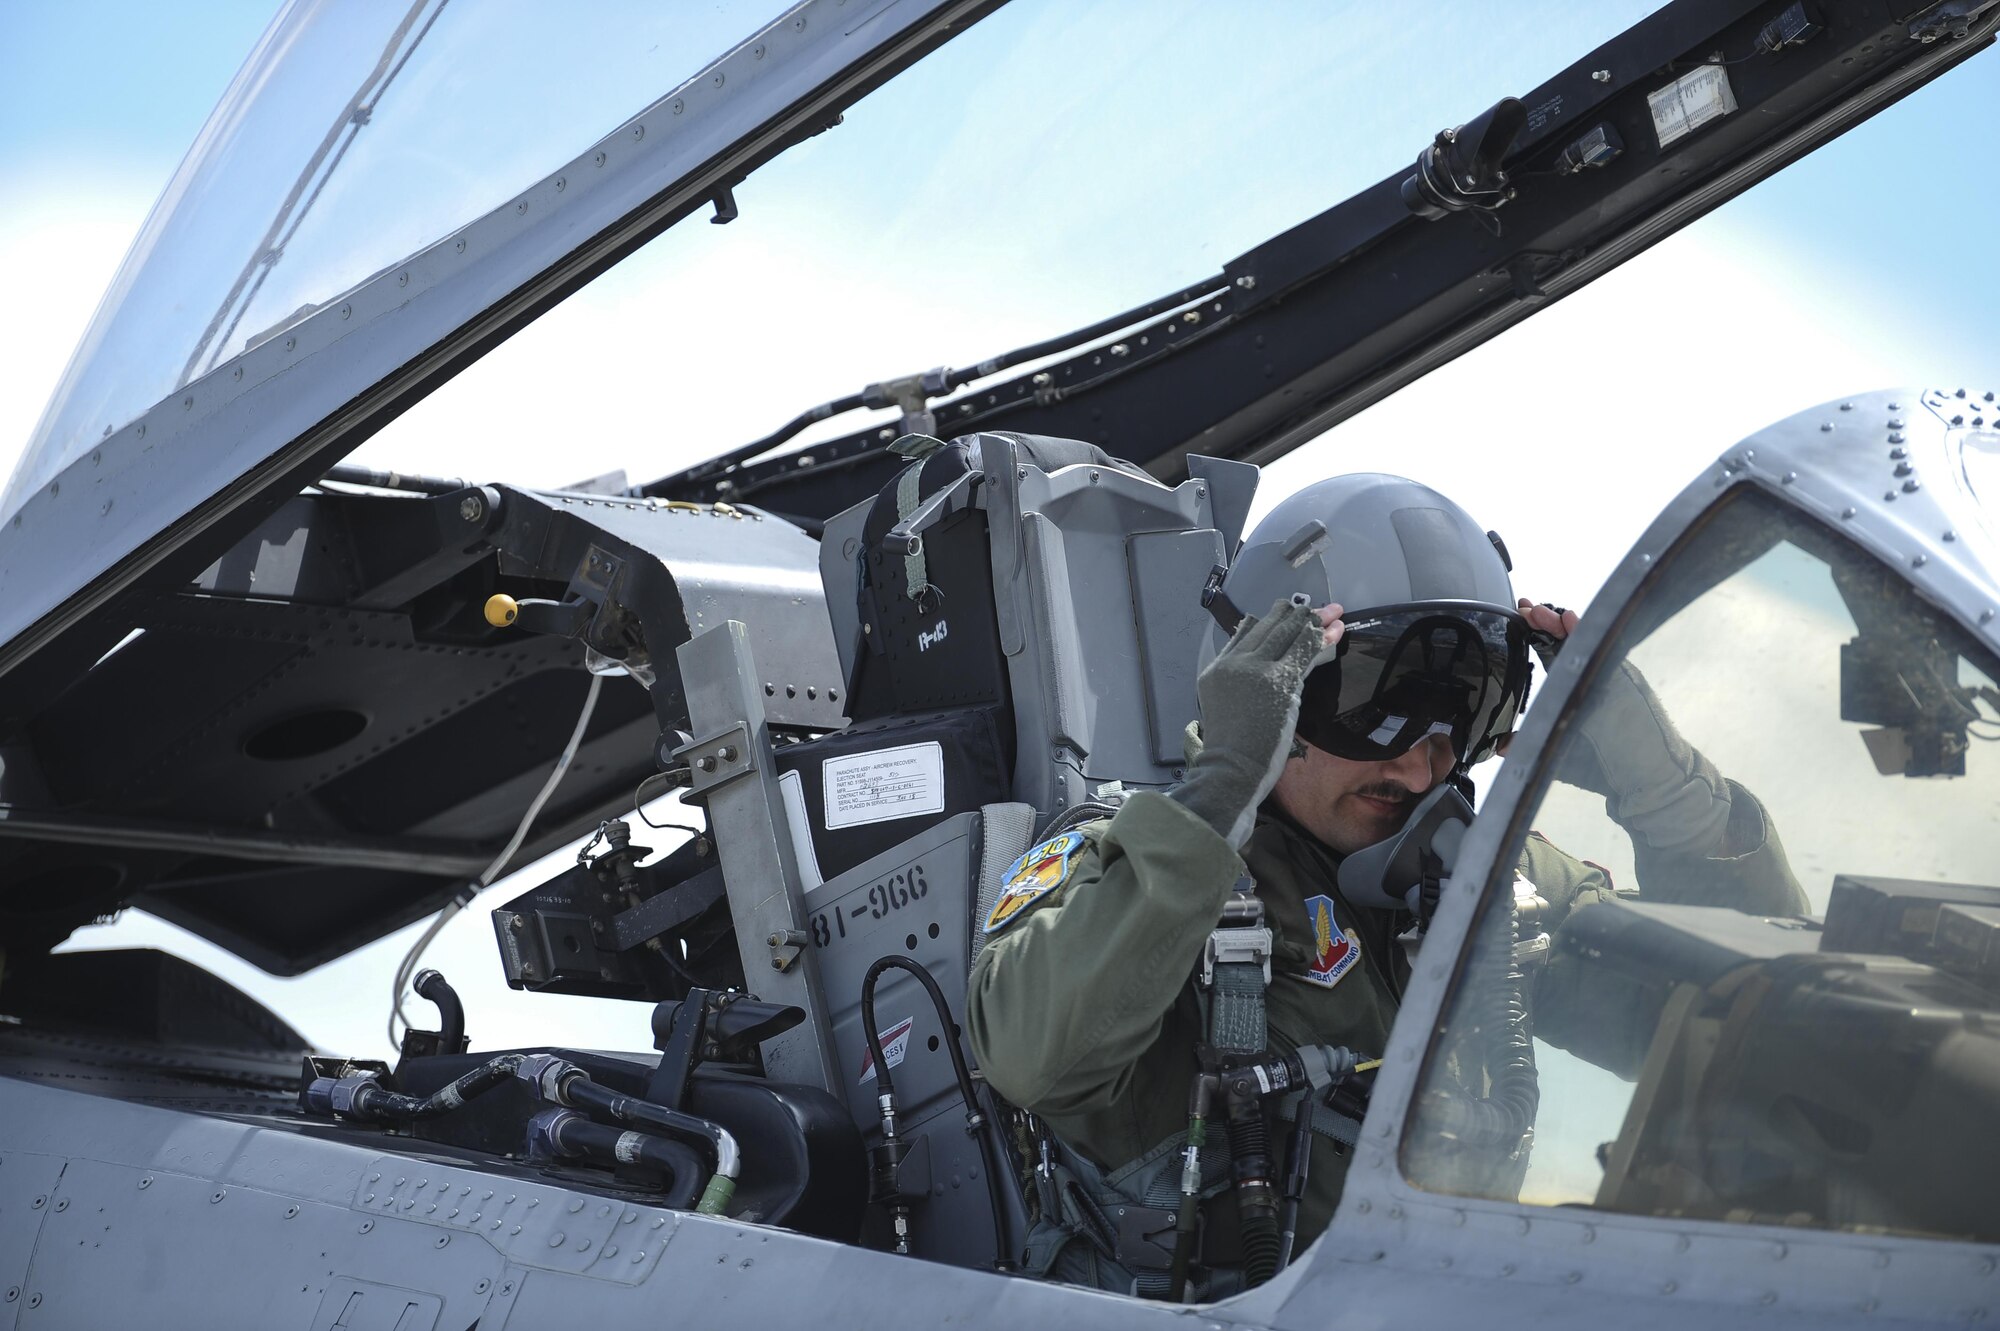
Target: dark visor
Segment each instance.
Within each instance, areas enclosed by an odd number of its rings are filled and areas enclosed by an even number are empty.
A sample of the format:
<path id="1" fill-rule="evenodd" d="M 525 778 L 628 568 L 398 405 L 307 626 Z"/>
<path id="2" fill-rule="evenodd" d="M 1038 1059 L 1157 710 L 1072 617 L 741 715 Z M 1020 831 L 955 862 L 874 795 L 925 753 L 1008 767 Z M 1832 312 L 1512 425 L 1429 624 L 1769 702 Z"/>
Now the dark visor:
<path id="1" fill-rule="evenodd" d="M 1305 681 L 1296 731 L 1303 740 L 1338 757 L 1359 761 L 1384 761 L 1398 757 L 1430 734 L 1448 735 L 1458 763 L 1477 762 L 1510 727 L 1525 698 L 1531 629 L 1516 612 L 1481 603 L 1433 602 L 1364 611 L 1349 618 L 1334 658 L 1317 666 Z"/>

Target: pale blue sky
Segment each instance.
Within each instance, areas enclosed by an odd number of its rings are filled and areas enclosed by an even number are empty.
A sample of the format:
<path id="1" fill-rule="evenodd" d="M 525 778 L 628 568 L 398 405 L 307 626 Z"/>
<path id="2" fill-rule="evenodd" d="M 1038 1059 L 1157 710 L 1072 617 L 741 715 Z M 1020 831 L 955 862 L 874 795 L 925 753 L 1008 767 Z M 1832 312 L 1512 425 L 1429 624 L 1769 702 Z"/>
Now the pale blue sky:
<path id="1" fill-rule="evenodd" d="M 808 404 L 896 373 L 967 360 L 1062 330 L 1216 269 L 1235 252 L 1407 162 L 1433 131 L 1552 71 L 1535 61 L 1608 13 L 1596 0 L 1513 6 L 1482 45 L 1459 29 L 1503 11 L 1468 5 L 1443 39 L 1342 18 L 1385 7 L 1290 3 L 1242 6 L 1018 0 L 739 189 L 740 222 L 674 231 L 502 347 L 362 448 L 361 459 L 415 469 L 548 484 L 618 468 L 654 475 L 759 434 Z M 2000 115 L 2000 56 L 1990 51 L 1617 271 L 1268 469 L 1263 504 L 1317 474 L 1363 466 L 1402 471 L 1443 488 L 1508 537 L 1522 591 L 1582 606 L 1646 520 L 1713 455 L 1761 425 L 1842 393 L 1905 382 L 2000 386 L 2000 254 L 1988 239 L 2000 192 L 1987 150 Z M 0 466 L 9 465 L 146 211 L 270 17 L 270 0 L 176 5 L 0 0 L 0 262 L 10 301 L 0 336 Z M 321 1043 L 357 1054 L 377 1052 L 388 971 L 408 940 L 401 934 L 295 981 L 274 981 L 162 926 L 130 919 L 97 938 L 167 943 L 258 993 Z M 510 993 L 499 984 L 485 912 L 475 908 L 445 931 L 433 956 L 481 1013 L 480 1042 L 571 1039 L 563 1023 L 631 1019 L 623 1007 Z"/>

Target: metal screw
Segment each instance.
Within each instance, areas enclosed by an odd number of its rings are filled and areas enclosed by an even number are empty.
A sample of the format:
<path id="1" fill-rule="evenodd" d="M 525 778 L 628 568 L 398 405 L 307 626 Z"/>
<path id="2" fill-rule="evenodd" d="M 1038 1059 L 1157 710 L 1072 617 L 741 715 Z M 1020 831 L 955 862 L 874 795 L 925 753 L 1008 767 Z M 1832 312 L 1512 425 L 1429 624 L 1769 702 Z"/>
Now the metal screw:
<path id="1" fill-rule="evenodd" d="M 478 495 L 467 495 L 461 502 L 459 506 L 459 513 L 462 519 L 468 522 L 478 521 L 483 516 L 483 501 Z"/>
<path id="2" fill-rule="evenodd" d="M 705 773 L 715 771 L 717 764 L 715 758 L 711 755 L 702 755 L 697 761 L 696 766 Z"/>
<path id="3" fill-rule="evenodd" d="M 1600 69 L 1593 72 L 1591 76 L 1594 81 L 1601 84 L 1609 84 L 1612 79 L 1612 73 L 1607 69 Z"/>
<path id="4" fill-rule="evenodd" d="M 737 750 L 732 745 L 724 745 L 718 751 L 717 755 L 722 762 L 734 762 L 738 756 Z"/>

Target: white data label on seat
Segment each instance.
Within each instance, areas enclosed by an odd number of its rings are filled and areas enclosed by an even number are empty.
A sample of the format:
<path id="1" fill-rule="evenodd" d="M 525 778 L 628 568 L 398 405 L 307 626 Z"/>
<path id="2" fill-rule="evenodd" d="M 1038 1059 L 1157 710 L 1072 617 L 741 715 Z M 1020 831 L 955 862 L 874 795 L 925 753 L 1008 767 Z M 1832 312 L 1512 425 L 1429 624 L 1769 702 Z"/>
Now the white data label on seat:
<path id="1" fill-rule="evenodd" d="M 943 812 L 944 792 L 941 743 L 932 741 L 871 752 L 823 760 L 822 771 L 826 827 L 833 829 Z"/>
<path id="2" fill-rule="evenodd" d="M 802 779 L 797 771 L 788 771 L 779 775 L 779 785 L 801 881 L 801 890 L 808 892 L 822 885 L 824 881 L 811 837 L 811 826 L 805 803 Z"/>
<path id="3" fill-rule="evenodd" d="M 1660 147 L 1664 148 L 1709 123 L 1737 110 L 1737 103 L 1725 69 L 1721 65 L 1705 64 L 1647 96 Z"/>

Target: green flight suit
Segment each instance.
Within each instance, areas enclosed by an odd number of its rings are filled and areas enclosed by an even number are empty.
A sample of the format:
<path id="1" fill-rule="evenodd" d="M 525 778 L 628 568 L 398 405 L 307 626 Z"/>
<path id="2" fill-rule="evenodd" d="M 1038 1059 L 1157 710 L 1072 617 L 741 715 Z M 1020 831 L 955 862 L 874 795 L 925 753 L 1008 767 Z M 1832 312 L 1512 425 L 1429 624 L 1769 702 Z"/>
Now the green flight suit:
<path id="1" fill-rule="evenodd" d="M 1248 872 L 1274 935 L 1273 977 L 1265 999 L 1270 1047 L 1284 1052 L 1309 1043 L 1345 1046 L 1365 1058 L 1384 1052 L 1409 970 L 1398 936 L 1410 922 L 1406 913 L 1349 907 L 1334 884 L 1339 856 L 1267 805 L 1240 858 L 1207 823 L 1164 795 L 1145 792 L 1131 796 L 1112 819 L 1079 828 L 1085 841 L 1066 880 L 1021 907 L 990 935 L 970 975 L 967 1026 L 983 1074 L 1010 1102 L 1036 1113 L 1061 1140 L 1108 1173 L 1139 1159 L 1185 1130 L 1197 1048 L 1207 1038 L 1194 972 L 1232 886 Z M 1518 868 L 1550 904 L 1550 928 L 1571 909 L 1613 894 L 1604 872 L 1531 836 Z M 1346 1148 L 1315 1132 L 1306 1194 L 1299 1207 L 1299 1251 L 1331 1221 L 1347 1168 Z M 1737 861 L 1739 881 L 1770 879 L 1775 885 L 1753 909 L 1804 908 L 1774 837 Z M 1333 902 L 1332 947 L 1323 948 L 1306 903 L 1318 895 Z M 1356 945 L 1360 956 L 1328 968 L 1325 957 L 1344 942 Z M 1208 1220 L 1230 1222 L 1234 1207 L 1210 1204 Z M 1054 1270 L 1062 1278 L 1089 1280 L 1071 1263 Z M 1308 977 L 1317 958 L 1333 983 Z M 1762 810 L 1743 792 L 1763 834 Z"/>

